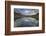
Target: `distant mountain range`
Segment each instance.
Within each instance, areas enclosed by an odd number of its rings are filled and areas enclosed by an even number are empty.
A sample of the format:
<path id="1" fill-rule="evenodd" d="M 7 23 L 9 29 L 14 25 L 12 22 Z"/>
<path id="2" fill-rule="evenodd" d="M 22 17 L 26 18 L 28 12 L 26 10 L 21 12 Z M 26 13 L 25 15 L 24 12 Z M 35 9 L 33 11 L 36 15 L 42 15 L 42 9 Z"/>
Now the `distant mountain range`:
<path id="1" fill-rule="evenodd" d="M 29 17 L 36 18 L 38 21 L 39 17 L 39 13 L 38 13 L 34 15 L 22 15 L 19 13 L 15 13 L 14 11 L 14 19 L 17 19 L 23 17 Z"/>

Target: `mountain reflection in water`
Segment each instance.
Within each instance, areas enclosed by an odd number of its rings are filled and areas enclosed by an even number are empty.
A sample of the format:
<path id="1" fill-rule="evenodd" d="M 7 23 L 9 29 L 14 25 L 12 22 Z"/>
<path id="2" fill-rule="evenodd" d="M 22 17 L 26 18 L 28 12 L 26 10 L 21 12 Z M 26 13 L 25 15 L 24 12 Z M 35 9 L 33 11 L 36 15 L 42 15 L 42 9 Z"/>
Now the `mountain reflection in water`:
<path id="1" fill-rule="evenodd" d="M 20 18 L 15 21 L 14 22 L 15 26 L 14 24 L 14 27 L 35 27 L 39 26 L 39 21 L 34 18 L 30 17 L 22 17 L 24 18 Z"/>

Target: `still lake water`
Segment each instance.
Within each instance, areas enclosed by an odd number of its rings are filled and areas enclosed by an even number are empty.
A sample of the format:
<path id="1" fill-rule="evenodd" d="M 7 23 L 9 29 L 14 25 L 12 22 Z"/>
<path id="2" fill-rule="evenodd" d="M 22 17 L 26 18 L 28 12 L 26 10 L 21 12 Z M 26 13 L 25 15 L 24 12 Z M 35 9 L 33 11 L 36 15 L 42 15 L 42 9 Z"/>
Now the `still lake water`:
<path id="1" fill-rule="evenodd" d="M 38 27 L 39 25 L 39 20 L 34 19 L 36 18 L 28 17 L 22 17 L 24 18 L 20 18 L 15 21 L 14 22 L 15 26 L 14 24 L 14 27 Z"/>

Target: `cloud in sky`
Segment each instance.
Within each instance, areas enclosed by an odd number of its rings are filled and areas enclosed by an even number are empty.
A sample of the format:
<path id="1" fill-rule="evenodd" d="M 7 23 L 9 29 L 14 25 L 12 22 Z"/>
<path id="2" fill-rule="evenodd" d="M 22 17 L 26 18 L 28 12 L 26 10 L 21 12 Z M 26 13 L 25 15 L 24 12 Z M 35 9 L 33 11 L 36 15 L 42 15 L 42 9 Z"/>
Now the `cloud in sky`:
<path id="1" fill-rule="evenodd" d="M 31 9 L 19 8 L 14 8 L 14 12 L 19 13 L 23 15 L 34 15 L 40 12 L 39 11 L 38 9 Z"/>

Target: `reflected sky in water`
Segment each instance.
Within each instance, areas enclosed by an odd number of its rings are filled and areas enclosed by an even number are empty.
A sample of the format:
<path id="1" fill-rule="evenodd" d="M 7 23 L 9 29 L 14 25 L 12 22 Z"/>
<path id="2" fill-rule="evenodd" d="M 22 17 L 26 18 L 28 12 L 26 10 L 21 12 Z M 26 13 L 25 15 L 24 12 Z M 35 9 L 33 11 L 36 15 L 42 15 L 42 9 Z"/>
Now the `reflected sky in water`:
<path id="1" fill-rule="evenodd" d="M 14 27 L 34 27 L 39 26 L 39 21 L 33 18 L 29 17 L 26 17 L 18 19 L 15 21 L 15 23 Z"/>
<path id="2" fill-rule="evenodd" d="M 39 11 L 38 9 L 31 9 L 19 8 L 14 8 L 14 12 L 19 13 L 23 15 L 35 15 L 40 12 Z"/>

